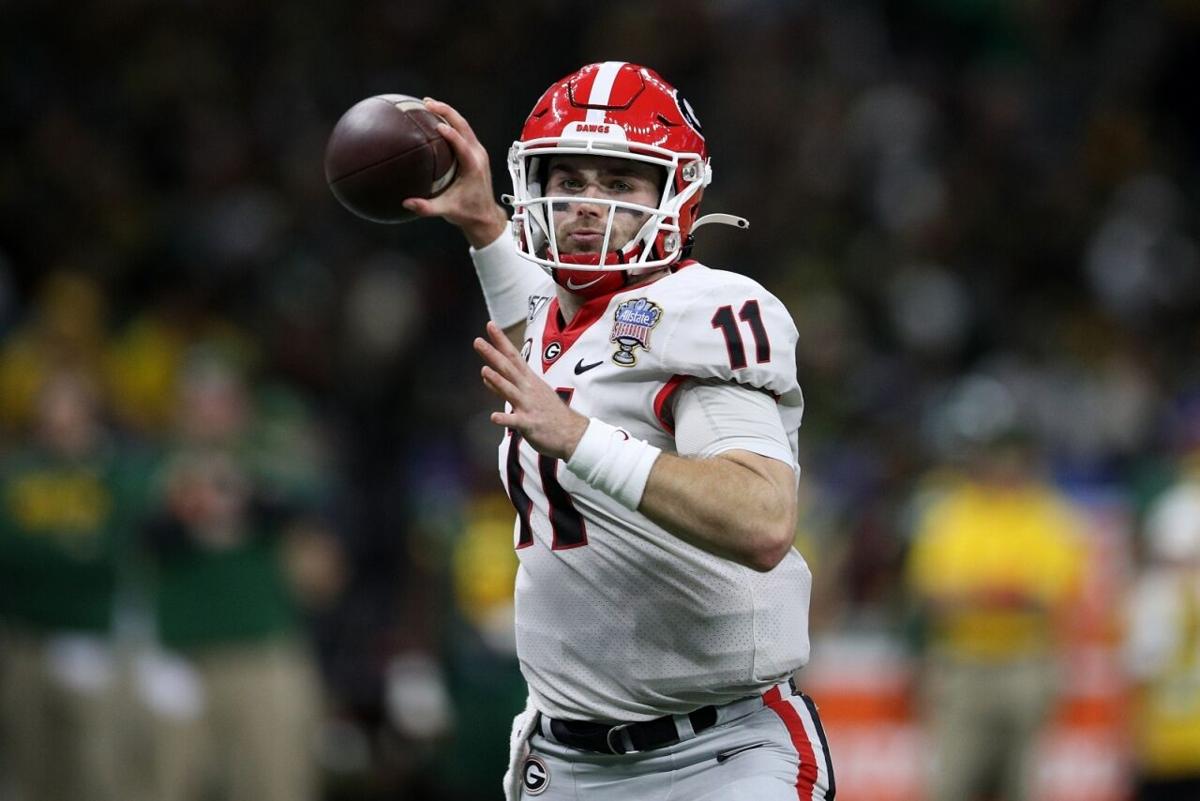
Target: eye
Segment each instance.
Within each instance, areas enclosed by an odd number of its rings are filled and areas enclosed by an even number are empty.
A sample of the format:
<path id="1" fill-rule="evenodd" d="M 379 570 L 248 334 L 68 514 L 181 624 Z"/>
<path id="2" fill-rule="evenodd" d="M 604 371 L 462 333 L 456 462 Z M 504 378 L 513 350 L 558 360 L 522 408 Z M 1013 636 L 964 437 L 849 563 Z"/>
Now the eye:
<path id="1" fill-rule="evenodd" d="M 627 192 L 634 191 L 634 186 L 627 181 L 620 179 L 618 179 L 613 181 L 611 185 L 613 190 L 620 192 Z"/>

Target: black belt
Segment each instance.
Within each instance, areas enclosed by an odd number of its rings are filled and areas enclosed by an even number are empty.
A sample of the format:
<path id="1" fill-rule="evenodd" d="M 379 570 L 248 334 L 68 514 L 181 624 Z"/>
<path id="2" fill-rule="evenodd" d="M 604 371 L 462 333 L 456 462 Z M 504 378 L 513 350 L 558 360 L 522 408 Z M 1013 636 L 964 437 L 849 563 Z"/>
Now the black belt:
<path id="1" fill-rule="evenodd" d="M 613 724 L 543 718 L 549 726 L 549 731 L 554 740 L 569 747 L 599 753 L 620 755 L 632 752 L 648 751 L 677 744 L 681 741 L 673 716 L 664 716 L 650 721 L 621 724 Z M 718 717 L 716 706 L 707 706 L 686 714 L 694 733 L 699 733 L 715 725 Z"/>
<path id="2" fill-rule="evenodd" d="M 681 742 L 674 716 L 666 716 L 644 722 L 617 724 L 551 719 L 539 713 L 535 729 L 541 730 L 543 721 L 547 724 L 550 736 L 559 743 L 574 748 L 598 753 L 619 755 L 634 752 L 642 752 L 675 745 Z M 718 707 L 709 705 L 687 714 L 693 733 L 697 734 L 714 726 L 718 719 Z M 799 693 L 793 677 L 789 677 L 788 685 L 792 695 Z"/>

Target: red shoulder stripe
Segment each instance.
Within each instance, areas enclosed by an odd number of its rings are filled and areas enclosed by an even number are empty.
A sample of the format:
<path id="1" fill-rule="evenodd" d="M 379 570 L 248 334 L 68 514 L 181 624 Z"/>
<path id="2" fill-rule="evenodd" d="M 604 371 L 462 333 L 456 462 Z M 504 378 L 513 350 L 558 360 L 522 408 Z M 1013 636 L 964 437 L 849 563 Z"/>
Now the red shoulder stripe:
<path id="1" fill-rule="evenodd" d="M 687 377 L 683 375 L 674 375 L 664 385 L 655 396 L 653 403 L 653 411 L 660 424 L 668 434 L 674 435 L 674 418 L 673 413 L 668 414 L 668 405 Z"/>

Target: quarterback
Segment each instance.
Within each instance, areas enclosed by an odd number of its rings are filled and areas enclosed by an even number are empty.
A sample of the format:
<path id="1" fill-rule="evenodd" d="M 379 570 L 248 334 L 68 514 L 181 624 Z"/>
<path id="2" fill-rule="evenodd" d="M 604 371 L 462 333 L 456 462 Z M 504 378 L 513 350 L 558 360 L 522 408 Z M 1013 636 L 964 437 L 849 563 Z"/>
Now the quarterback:
<path id="1" fill-rule="evenodd" d="M 458 159 L 460 176 L 437 199 L 404 201 L 418 215 L 443 217 L 463 230 L 492 321 L 474 345 L 483 362 L 482 380 L 505 404 L 490 419 L 504 430 L 499 449 L 501 479 L 516 510 L 514 541 L 521 563 L 516 585 L 517 654 L 529 688 L 529 705 L 514 723 L 506 797 L 554 799 L 695 799 L 767 801 L 833 799 L 835 783 L 826 740 L 813 702 L 797 689 L 792 675 L 808 661 L 809 569 L 792 545 L 796 516 L 797 434 L 804 406 L 794 364 L 796 329 L 781 301 L 743 274 L 706 267 L 690 257 L 696 229 L 712 222 L 747 226 L 732 215 L 698 215 L 712 171 L 700 124 L 686 100 L 654 71 L 621 61 L 588 65 L 552 85 L 536 103 L 509 155 L 512 220 L 494 199 L 487 153 L 464 118 L 448 104 L 427 99 Z"/>

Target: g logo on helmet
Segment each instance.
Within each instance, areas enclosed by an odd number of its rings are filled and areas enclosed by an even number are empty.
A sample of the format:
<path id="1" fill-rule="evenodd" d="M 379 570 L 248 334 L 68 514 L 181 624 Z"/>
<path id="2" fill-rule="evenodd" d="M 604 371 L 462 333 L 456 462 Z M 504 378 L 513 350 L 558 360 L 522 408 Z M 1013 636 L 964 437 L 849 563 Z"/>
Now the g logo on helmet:
<path id="1" fill-rule="evenodd" d="M 522 782 L 525 793 L 531 796 L 541 795 L 548 787 L 550 782 L 549 772 L 544 762 L 536 756 L 528 756 L 525 761 L 522 771 Z"/>
<path id="2" fill-rule="evenodd" d="M 675 93 L 675 99 L 681 114 L 686 122 L 698 133 L 703 134 L 702 127 L 690 103 L 677 91 Z"/>

